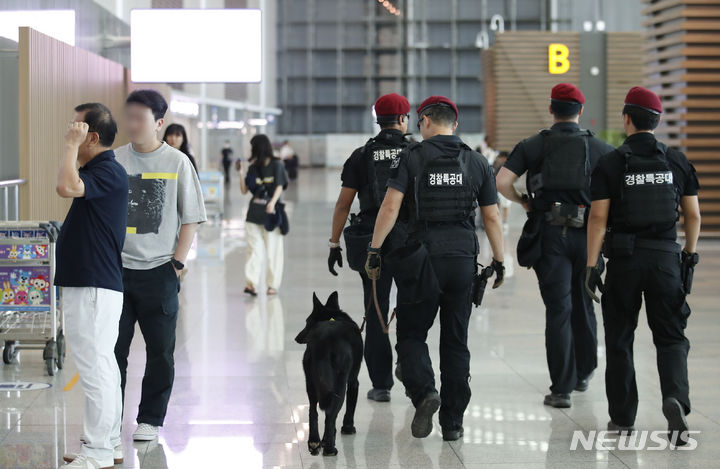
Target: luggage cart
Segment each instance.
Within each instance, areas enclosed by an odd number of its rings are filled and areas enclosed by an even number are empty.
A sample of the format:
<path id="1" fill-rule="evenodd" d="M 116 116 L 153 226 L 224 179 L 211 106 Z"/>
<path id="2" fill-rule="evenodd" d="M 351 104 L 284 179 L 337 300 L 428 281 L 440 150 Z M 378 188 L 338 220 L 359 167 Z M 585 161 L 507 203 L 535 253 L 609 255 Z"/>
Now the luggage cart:
<path id="1" fill-rule="evenodd" d="M 61 306 L 61 289 L 54 286 L 55 260 L 55 246 L 60 226 L 59 222 L 44 222 L 21 221 L 17 222 L 0 222 L 0 290 L 2 294 L 0 305 L 0 342 L 4 342 L 3 359 L 4 364 L 10 364 L 20 350 L 42 349 L 48 375 L 53 376 L 63 367 L 66 350 L 63 331 L 64 319 Z"/>
<path id="2" fill-rule="evenodd" d="M 212 217 L 218 222 L 222 217 L 224 212 L 224 174 L 218 171 L 200 171 L 198 175 L 204 200 L 207 215 Z"/>

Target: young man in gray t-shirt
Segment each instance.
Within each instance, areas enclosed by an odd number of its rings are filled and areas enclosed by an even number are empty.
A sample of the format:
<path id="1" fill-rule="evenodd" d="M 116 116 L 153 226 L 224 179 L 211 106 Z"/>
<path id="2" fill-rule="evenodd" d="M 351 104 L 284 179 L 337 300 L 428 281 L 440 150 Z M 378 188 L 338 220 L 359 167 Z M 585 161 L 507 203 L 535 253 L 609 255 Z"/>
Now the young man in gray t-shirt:
<path id="1" fill-rule="evenodd" d="M 175 337 L 178 309 L 179 276 L 199 224 L 207 220 L 199 180 L 190 162 L 184 154 L 158 139 L 158 133 L 164 122 L 164 116 L 168 107 L 164 98 L 155 90 L 136 90 L 127 97 L 125 109 L 125 127 L 131 143 L 115 150 L 116 158 L 128 173 L 129 187 L 127 232 L 122 254 L 123 267 L 124 301 L 115 353 L 121 373 L 124 394 L 129 351 L 137 321 L 142 332 L 146 345 L 147 358 L 137 419 L 138 427 L 133 436 L 135 441 L 148 441 L 157 438 L 159 427 L 163 425 L 174 378 L 174 359 Z"/>

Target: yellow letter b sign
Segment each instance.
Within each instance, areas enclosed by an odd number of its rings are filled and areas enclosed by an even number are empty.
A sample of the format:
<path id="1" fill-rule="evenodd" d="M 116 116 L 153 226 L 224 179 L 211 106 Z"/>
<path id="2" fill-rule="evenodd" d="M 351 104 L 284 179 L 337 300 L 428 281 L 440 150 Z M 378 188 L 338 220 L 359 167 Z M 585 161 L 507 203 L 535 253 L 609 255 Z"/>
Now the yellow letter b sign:
<path id="1" fill-rule="evenodd" d="M 563 74 L 569 71 L 570 65 L 568 58 L 569 54 L 569 50 L 567 46 L 563 44 L 556 43 L 548 45 L 548 57 L 549 73 L 554 74 Z"/>

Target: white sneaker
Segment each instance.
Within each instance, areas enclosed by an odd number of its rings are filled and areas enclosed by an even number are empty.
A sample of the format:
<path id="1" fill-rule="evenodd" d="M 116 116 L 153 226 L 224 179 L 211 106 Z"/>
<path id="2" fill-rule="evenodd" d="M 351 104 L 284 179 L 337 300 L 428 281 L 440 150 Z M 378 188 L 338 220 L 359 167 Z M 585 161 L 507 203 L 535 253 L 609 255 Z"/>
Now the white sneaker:
<path id="1" fill-rule="evenodd" d="M 158 428 L 159 427 L 144 423 L 140 423 L 137 428 L 137 429 L 133 435 L 133 441 L 152 441 L 158 437 Z"/>
<path id="2" fill-rule="evenodd" d="M 122 445 L 119 445 L 114 448 L 113 455 L 113 461 L 114 465 L 123 464 L 124 459 Z M 68 463 L 70 463 L 77 459 L 81 455 L 77 453 L 68 453 L 63 456 L 63 460 Z"/>
<path id="3" fill-rule="evenodd" d="M 95 459 L 91 457 L 80 454 L 73 458 L 71 462 L 62 468 L 77 469 L 114 469 L 114 465 L 104 465 Z M 67 454 L 63 459 L 67 461 Z"/>

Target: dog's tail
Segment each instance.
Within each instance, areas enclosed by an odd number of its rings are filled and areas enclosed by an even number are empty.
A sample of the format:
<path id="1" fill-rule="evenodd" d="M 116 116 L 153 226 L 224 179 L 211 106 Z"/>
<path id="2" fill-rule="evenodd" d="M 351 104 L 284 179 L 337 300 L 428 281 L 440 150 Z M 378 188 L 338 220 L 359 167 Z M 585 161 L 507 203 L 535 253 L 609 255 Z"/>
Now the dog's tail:
<path id="1" fill-rule="evenodd" d="M 329 407 L 334 398 L 339 397 L 335 391 L 336 373 L 333 366 L 332 359 L 323 359 L 318 362 L 315 371 L 315 388 L 320 409 L 324 411 Z"/>
<path id="2" fill-rule="evenodd" d="M 320 409 L 324 411 L 331 405 L 334 399 L 343 399 L 347 382 L 349 367 L 352 362 L 352 358 L 346 350 L 334 350 L 327 359 L 320 360 L 316 369 L 316 381 L 315 386 Z"/>

